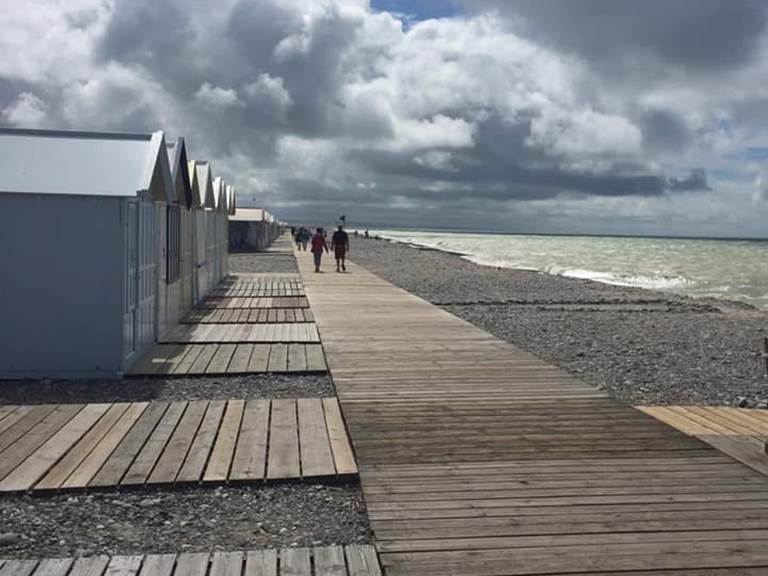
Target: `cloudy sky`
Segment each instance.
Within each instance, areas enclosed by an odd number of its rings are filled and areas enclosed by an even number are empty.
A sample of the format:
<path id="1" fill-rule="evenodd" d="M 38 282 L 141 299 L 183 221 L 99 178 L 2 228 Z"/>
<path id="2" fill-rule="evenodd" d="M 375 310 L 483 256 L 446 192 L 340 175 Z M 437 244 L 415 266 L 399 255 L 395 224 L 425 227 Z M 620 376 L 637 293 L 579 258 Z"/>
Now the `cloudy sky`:
<path id="1" fill-rule="evenodd" d="M 284 218 L 324 223 L 345 212 L 351 224 L 472 228 L 533 232 L 622 233 L 767 237 L 768 229 L 768 0 L 241 0 L 0 0 L 0 125 L 11 126 L 142 131 L 165 130 L 170 136 L 185 135 L 191 157 L 213 160 L 215 172 L 235 182 L 241 204 L 265 205 Z"/>

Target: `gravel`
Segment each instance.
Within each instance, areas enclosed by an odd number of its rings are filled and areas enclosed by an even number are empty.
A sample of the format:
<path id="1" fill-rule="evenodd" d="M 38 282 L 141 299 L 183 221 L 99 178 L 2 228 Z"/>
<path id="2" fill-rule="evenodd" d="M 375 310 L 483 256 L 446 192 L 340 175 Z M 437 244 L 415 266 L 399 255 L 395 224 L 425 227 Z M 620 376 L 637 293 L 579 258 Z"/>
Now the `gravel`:
<path id="1" fill-rule="evenodd" d="M 207 377 L 131 378 L 120 380 L 32 380 L 0 381 L 0 404 L 78 403 L 83 402 L 133 402 L 153 400 L 178 400 L 321 397 L 336 396 L 332 381 L 326 375 L 288 375 L 266 374 L 255 375 Z"/>
<path id="2" fill-rule="evenodd" d="M 356 238 L 352 244 L 352 260 L 382 277 L 494 334 L 606 390 L 620 400 L 634 404 L 700 404 L 763 407 L 768 406 L 768 380 L 763 362 L 757 355 L 768 332 L 768 313 L 737 303 L 692 299 L 675 295 L 525 271 L 479 266 L 455 255 L 387 242 Z"/>
<path id="3" fill-rule="evenodd" d="M 292 254 L 268 253 L 251 253 L 247 254 L 229 254 L 229 271 L 232 273 L 298 273 L 298 270 L 295 258 Z"/>
<path id="4" fill-rule="evenodd" d="M 86 494 L 62 494 L 50 496 L 5 496 L 0 499 L 0 517 L 2 524 L 0 539 L 0 557 L 46 557 L 101 554 L 161 553 L 361 543 L 369 543 L 372 539 L 361 491 L 358 486 L 327 486 L 302 483 L 252 487 L 194 487 L 169 491 L 102 492 Z"/>

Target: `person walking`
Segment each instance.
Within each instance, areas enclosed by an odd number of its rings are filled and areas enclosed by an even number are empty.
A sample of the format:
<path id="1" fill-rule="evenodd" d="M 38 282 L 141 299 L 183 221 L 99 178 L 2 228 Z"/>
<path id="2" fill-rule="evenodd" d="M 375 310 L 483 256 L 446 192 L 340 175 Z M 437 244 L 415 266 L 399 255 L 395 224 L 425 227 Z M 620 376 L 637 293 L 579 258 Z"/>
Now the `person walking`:
<path id="1" fill-rule="evenodd" d="M 347 233 L 343 229 L 343 225 L 338 225 L 338 229 L 333 234 L 331 242 L 331 250 L 333 250 L 336 260 L 337 272 L 346 271 L 345 262 L 345 258 L 346 254 L 349 250 L 349 238 Z"/>
<path id="2" fill-rule="evenodd" d="M 308 228 L 302 227 L 300 231 L 301 241 L 301 246 L 303 251 L 307 251 L 307 246 L 311 238 L 311 234 Z"/>
<path id="3" fill-rule="evenodd" d="M 329 252 L 329 250 L 322 232 L 322 228 L 317 228 L 316 233 L 312 239 L 311 246 L 311 250 L 313 254 L 315 269 L 316 274 L 320 272 L 320 268 L 323 251 Z"/>

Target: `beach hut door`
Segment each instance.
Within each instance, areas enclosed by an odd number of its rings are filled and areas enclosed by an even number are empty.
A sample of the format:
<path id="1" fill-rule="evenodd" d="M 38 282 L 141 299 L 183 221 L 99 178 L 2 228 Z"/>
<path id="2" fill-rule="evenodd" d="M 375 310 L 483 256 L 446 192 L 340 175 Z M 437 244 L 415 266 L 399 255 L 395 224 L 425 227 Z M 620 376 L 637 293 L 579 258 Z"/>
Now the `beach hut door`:
<path id="1" fill-rule="evenodd" d="M 139 205 L 139 231 L 138 290 L 138 327 L 137 342 L 138 349 L 141 353 L 155 342 L 156 324 L 157 265 L 158 257 L 155 206 L 153 202 L 147 202 L 141 201 Z"/>
<path id="2" fill-rule="evenodd" d="M 136 202 L 127 202 L 126 207 L 126 216 L 124 226 L 124 231 L 126 251 L 125 260 L 125 272 L 124 276 L 126 284 L 125 289 L 124 332 L 124 350 L 123 357 L 127 361 L 137 352 L 137 319 L 138 297 L 138 206 Z"/>

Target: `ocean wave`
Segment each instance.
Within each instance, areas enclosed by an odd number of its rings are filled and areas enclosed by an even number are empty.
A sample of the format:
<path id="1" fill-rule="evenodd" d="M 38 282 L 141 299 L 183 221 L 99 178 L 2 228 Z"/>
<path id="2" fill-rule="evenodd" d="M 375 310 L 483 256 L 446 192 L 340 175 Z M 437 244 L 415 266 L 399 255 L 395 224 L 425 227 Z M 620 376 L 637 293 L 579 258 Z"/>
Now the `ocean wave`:
<path id="1" fill-rule="evenodd" d="M 768 296 L 765 292 L 768 276 L 755 264 L 764 261 L 765 249 L 760 246 L 743 246 L 739 243 L 723 241 L 716 244 L 703 240 L 698 241 L 666 239 L 660 244 L 658 239 L 636 238 L 581 238 L 545 236 L 508 236 L 497 234 L 480 236 L 470 234 L 405 231 L 376 231 L 377 235 L 387 240 L 419 248 L 451 253 L 482 266 L 520 270 L 593 281 L 613 285 L 676 293 L 689 296 L 741 301 L 768 310 Z"/>
<path id="2" fill-rule="evenodd" d="M 567 277 L 590 280 L 613 285 L 635 287 L 653 290 L 678 290 L 690 285 L 691 281 L 680 276 L 662 275 L 622 274 L 590 270 L 578 269 L 567 269 L 557 274 Z"/>

